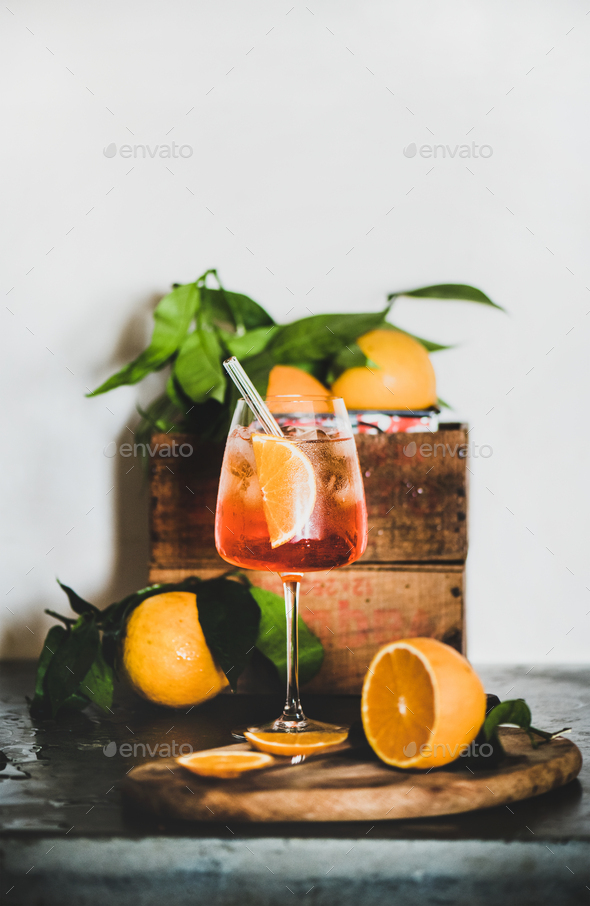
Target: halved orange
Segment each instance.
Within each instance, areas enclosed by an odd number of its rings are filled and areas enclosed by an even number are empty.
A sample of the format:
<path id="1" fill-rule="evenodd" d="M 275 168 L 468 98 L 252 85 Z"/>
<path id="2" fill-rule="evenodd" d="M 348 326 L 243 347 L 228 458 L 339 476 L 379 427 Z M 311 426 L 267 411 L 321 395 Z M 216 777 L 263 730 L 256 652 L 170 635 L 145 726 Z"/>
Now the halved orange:
<path id="1" fill-rule="evenodd" d="M 240 748 L 234 751 L 230 749 L 214 749 L 196 752 L 177 758 L 177 762 L 191 771 L 202 776 L 207 776 L 228 779 L 239 777 L 242 773 L 270 766 L 274 763 L 274 759 L 269 755 L 260 752 L 248 751 Z"/>
<path id="2" fill-rule="evenodd" d="M 316 482 L 313 467 L 307 456 L 295 443 L 283 438 L 265 434 L 254 434 L 252 438 L 257 470 L 263 501 L 264 512 L 269 532 L 272 549 L 281 546 L 301 532 L 313 512 L 316 498 Z"/>
<path id="3" fill-rule="evenodd" d="M 467 660 L 453 648 L 431 638 L 411 638 L 393 642 L 380 649 L 371 662 L 363 684 L 361 707 L 364 730 L 371 747 L 385 763 L 401 768 L 418 768 L 426 770 L 451 762 L 464 753 L 477 734 L 485 718 L 486 698 L 481 681 Z"/>
<path id="4" fill-rule="evenodd" d="M 343 743 L 348 738 L 348 729 L 336 730 L 300 732 L 300 733 L 257 731 L 245 731 L 244 735 L 250 744 L 262 752 L 285 756 L 308 755 L 317 753 Z"/>

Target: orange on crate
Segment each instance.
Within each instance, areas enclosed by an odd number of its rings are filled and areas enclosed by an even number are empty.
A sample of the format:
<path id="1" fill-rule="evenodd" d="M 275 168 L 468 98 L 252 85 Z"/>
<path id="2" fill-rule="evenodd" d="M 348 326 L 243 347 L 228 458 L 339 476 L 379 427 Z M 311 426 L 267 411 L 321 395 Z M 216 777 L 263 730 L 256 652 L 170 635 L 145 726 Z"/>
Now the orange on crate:
<path id="1" fill-rule="evenodd" d="M 420 410 L 436 405 L 437 398 L 435 373 L 427 351 L 416 339 L 398 330 L 376 329 L 358 338 L 357 343 L 369 361 L 367 366 L 350 368 L 341 374 L 331 387 L 335 396 L 341 396 L 349 409 L 401 410 L 405 409 Z"/>
<path id="2" fill-rule="evenodd" d="M 331 392 L 312 375 L 301 369 L 294 366 L 282 365 L 275 365 L 270 371 L 266 397 L 273 397 L 297 394 L 304 398 L 308 396 L 314 397 L 321 396 L 329 396 Z"/>

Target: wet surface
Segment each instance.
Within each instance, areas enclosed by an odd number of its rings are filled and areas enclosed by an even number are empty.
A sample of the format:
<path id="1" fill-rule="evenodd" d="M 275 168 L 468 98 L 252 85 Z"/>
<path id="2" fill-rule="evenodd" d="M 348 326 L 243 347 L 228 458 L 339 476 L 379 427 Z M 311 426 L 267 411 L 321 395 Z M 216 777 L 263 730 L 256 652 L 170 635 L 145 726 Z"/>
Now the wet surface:
<path id="1" fill-rule="evenodd" d="M 214 825 L 164 825 L 122 807 L 118 786 L 132 767 L 151 760 L 232 743 L 231 731 L 235 726 L 258 723 L 276 716 L 282 704 L 280 696 L 222 696 L 186 713 L 157 708 L 130 696 L 121 698 L 107 718 L 91 710 L 54 721 L 31 721 L 24 696 L 32 693 L 34 666 L 27 662 L 3 664 L 0 673 L 0 754 L 0 802 L 0 835 L 6 838 L 32 838 L 49 835 L 139 837 L 158 834 L 229 838 L 228 828 Z M 546 795 L 506 807 L 440 818 L 381 822 L 372 829 L 371 838 L 411 839 L 590 840 L 590 806 L 587 791 L 590 785 L 590 671 L 571 667 L 526 674 L 526 668 L 486 668 L 480 670 L 487 689 L 503 698 L 524 697 L 532 708 L 534 725 L 548 729 L 572 726 L 572 737 L 587 760 L 578 781 Z M 233 826 L 234 836 L 364 838 L 368 832 L 364 823 L 314 824 L 289 824 Z M 359 718 L 359 699 L 352 696 L 309 696 L 305 700 L 307 713 L 320 720 L 349 724 Z"/>

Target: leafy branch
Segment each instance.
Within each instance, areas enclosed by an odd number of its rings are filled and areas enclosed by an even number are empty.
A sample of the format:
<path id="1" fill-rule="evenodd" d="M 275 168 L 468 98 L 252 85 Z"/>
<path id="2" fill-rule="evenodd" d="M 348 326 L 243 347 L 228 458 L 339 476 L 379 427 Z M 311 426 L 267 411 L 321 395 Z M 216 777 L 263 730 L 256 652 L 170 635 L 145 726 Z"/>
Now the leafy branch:
<path id="1" fill-rule="evenodd" d="M 285 679 L 286 623 L 282 596 L 251 585 L 245 577 L 228 575 L 201 581 L 196 575 L 178 583 L 155 584 L 132 594 L 102 610 L 83 599 L 70 587 L 60 583 L 77 618 L 66 617 L 49 610 L 44 611 L 64 623 L 50 628 L 38 662 L 34 697 L 30 703 L 31 715 L 55 718 L 61 711 L 82 709 L 93 703 L 104 711 L 111 711 L 115 678 L 118 674 L 120 653 L 128 618 L 134 609 L 149 597 L 171 591 L 191 592 L 197 595 L 199 619 L 206 642 L 215 660 L 227 676 L 233 690 L 255 647 L 276 666 L 280 676 Z M 300 618 L 300 675 L 302 683 L 309 681 L 320 669 L 323 658 L 323 645 Z"/>
<path id="2" fill-rule="evenodd" d="M 356 343 L 358 337 L 375 328 L 399 329 L 385 320 L 398 296 L 463 300 L 501 309 L 477 288 L 461 284 L 444 284 L 389 294 L 386 305 L 380 312 L 314 315 L 280 326 L 260 305 L 246 295 L 225 290 L 215 269 L 209 269 L 191 284 L 177 284 L 155 307 L 153 334 L 146 350 L 88 395 L 96 396 L 124 385 L 136 384 L 149 374 L 170 367 L 165 393 L 140 412 L 142 420 L 137 432 L 137 442 L 146 443 L 153 431 L 168 432 L 174 428 L 198 435 L 205 439 L 220 441 L 226 436 L 238 394 L 226 375 L 221 362 L 231 354 L 238 357 L 261 394 L 265 394 L 271 369 L 277 364 L 294 365 L 307 371 L 324 383 L 332 383 L 346 368 L 367 365 L 366 358 Z M 420 337 L 414 337 L 430 352 L 450 348 Z"/>
<path id="3" fill-rule="evenodd" d="M 500 726 L 510 725 L 520 727 L 526 731 L 529 737 L 532 747 L 536 748 L 540 745 L 572 729 L 564 728 L 554 732 L 539 730 L 531 725 L 532 715 L 529 707 L 523 699 L 506 700 L 495 706 L 487 715 L 482 728 L 486 742 L 490 743 L 502 754 L 503 748 L 497 731 Z M 535 737 L 541 737 L 540 742 Z"/>

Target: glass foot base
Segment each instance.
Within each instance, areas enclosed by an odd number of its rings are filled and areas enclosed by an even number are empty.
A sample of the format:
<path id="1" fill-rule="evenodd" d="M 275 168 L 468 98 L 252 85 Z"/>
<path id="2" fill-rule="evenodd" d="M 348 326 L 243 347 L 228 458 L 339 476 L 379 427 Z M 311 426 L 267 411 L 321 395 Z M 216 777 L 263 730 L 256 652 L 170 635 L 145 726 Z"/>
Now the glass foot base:
<path id="1" fill-rule="evenodd" d="M 341 735 L 343 733 L 347 734 L 350 728 L 318 721 L 304 717 L 298 720 L 289 720 L 281 717 L 273 721 L 254 727 L 247 727 L 246 732 L 254 733 L 261 732 L 275 734 L 306 734 L 310 733 L 329 734 L 337 733 Z"/>

